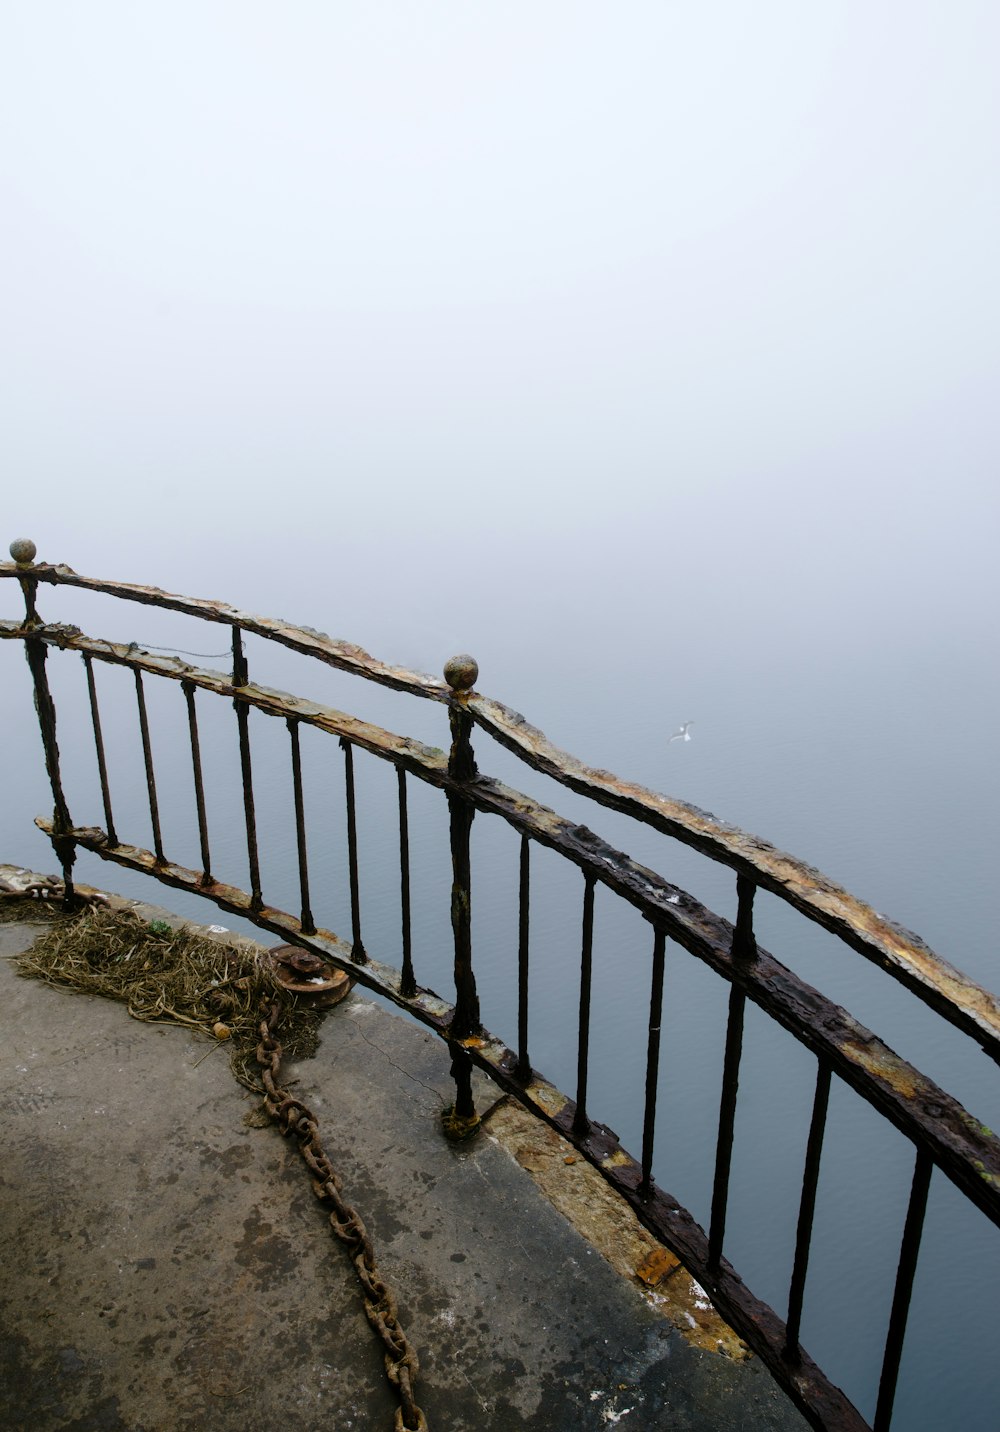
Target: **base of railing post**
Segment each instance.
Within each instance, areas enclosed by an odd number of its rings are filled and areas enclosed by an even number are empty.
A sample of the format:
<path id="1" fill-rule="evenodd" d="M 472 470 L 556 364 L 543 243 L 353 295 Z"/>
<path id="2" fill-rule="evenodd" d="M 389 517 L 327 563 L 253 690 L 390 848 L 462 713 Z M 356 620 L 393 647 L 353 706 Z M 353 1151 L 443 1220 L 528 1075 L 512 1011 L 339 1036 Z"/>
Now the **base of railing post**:
<path id="1" fill-rule="evenodd" d="M 452 1061 L 450 1071 L 456 1086 L 455 1103 L 444 1109 L 441 1115 L 443 1133 L 451 1142 L 460 1142 L 472 1138 L 479 1130 L 480 1120 L 475 1108 L 471 1086 L 472 1060 L 468 1053 L 461 1045 L 451 1043 Z"/>
<path id="2" fill-rule="evenodd" d="M 72 875 L 72 868 L 76 858 L 76 848 L 72 837 L 65 834 L 52 834 L 51 841 L 63 871 L 63 895 L 62 904 L 65 912 L 70 913 L 76 910 L 80 903 L 75 890 Z"/>

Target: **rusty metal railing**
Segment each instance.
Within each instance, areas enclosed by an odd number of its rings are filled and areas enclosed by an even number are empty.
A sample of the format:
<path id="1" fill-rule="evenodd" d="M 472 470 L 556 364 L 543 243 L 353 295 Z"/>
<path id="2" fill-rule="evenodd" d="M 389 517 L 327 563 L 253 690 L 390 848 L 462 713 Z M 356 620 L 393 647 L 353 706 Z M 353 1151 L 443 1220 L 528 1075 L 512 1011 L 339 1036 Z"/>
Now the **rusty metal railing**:
<path id="1" fill-rule="evenodd" d="M 914 1168 L 873 1424 L 875 1432 L 889 1429 L 931 1175 L 937 1168 L 994 1224 L 1000 1226 L 1000 1141 L 951 1097 L 853 1018 L 758 946 L 752 911 L 757 888 L 771 892 L 871 960 L 1000 1063 L 1000 1001 L 811 867 L 688 805 L 590 768 L 553 746 L 518 714 L 474 691 L 479 669 L 471 657 L 452 658 L 442 681 L 379 662 L 358 647 L 291 624 L 151 588 L 84 577 L 66 567 L 34 562 L 34 544 L 20 540 L 0 573 L 21 583 L 25 619 L 0 622 L 0 639 L 22 641 L 30 668 L 53 801 L 52 819 L 38 819 L 61 861 L 68 904 L 74 901 L 72 871 L 77 848 L 199 896 L 288 941 L 313 950 L 438 1033 L 448 1043 L 457 1088 L 456 1117 L 474 1120 L 470 1075 L 473 1064 L 573 1143 L 707 1289 L 720 1312 L 763 1360 L 814 1428 L 863 1429 L 870 1424 L 804 1351 L 799 1341 L 829 1094 L 834 1073 L 904 1135 L 914 1147 Z M 748 999 L 794 1036 L 816 1059 L 816 1081 L 806 1149 L 787 1314 L 783 1319 L 749 1290 L 724 1255 L 744 1016 Z M 730 983 L 730 995 L 709 1231 L 652 1180 L 665 951 L 670 939 Z M 634 1159 L 590 1112 L 588 1087 L 594 896 L 598 884 L 639 910 L 651 925 L 651 968 L 641 1155 Z M 531 859 L 534 844 L 555 851 L 583 875 L 576 1093 L 567 1098 L 536 1070 L 528 1041 Z M 579 794 L 665 833 L 736 872 L 738 911 L 732 924 L 579 824 L 478 771 L 471 743 L 477 725 L 530 766 Z M 476 811 L 500 816 L 519 833 L 518 1049 L 510 1049 L 481 1025 L 471 937 L 471 826 Z M 244 653 L 244 632 L 386 687 L 447 705 L 451 732 L 449 755 L 336 710 L 253 682 Z M 443 791 L 448 802 L 453 876 L 454 1002 L 418 985 L 411 943 L 407 784 L 410 777 Z M 89 637 L 72 625 L 45 623 L 37 607 L 40 586 L 72 587 L 177 612 L 230 628 L 233 666 L 225 675 L 138 647 Z M 394 765 L 398 782 L 402 960 L 399 970 L 379 961 L 365 948 L 361 927 L 353 755 L 355 747 Z M 344 752 L 351 941 L 316 926 L 310 903 L 309 863 L 299 733 L 304 724 L 337 737 Z M 289 734 L 301 909 L 293 915 L 266 903 L 261 882 L 248 714 L 252 708 L 284 720 Z M 196 702 L 199 692 L 227 697 L 236 711 L 250 891 L 222 882 L 212 872 Z M 143 677 L 179 682 L 185 700 L 201 858 L 200 871 L 172 862 L 163 848 Z M 123 843 L 113 817 L 94 663 L 128 668 L 134 677 L 154 850 Z M 85 666 L 105 828 L 74 826 L 64 791 L 46 656 L 53 650 L 78 652 Z"/>

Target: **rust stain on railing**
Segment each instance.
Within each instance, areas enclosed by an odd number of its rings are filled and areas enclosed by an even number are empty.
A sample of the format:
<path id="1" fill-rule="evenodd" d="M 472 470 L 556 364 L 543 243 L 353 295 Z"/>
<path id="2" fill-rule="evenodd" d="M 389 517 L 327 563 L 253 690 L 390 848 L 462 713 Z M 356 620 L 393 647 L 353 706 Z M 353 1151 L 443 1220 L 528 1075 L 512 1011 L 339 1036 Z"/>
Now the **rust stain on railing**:
<path id="1" fill-rule="evenodd" d="M 83 577 L 65 564 L 0 563 L 0 577 L 23 577 L 29 572 L 32 582 L 71 587 L 173 611 L 212 622 L 231 626 L 273 640 L 301 654 L 313 657 L 329 665 L 401 691 L 442 702 L 449 700 L 449 688 L 441 679 L 378 661 L 357 644 L 330 637 L 324 633 L 275 618 L 263 617 L 244 612 L 220 601 L 179 596 L 156 587 Z"/>

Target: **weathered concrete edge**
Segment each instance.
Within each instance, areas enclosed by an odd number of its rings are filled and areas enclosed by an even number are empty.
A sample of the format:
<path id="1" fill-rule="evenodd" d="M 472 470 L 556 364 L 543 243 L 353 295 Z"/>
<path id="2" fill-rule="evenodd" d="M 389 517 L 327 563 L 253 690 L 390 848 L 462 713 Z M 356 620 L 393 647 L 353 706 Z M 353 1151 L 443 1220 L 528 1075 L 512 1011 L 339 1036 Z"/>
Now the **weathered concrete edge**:
<path id="1" fill-rule="evenodd" d="M 541 1194 L 658 1315 L 662 1316 L 694 1347 L 741 1363 L 753 1357 L 749 1349 L 717 1312 L 703 1288 L 672 1253 L 640 1223 L 625 1200 L 556 1131 L 498 1090 L 487 1077 L 477 1071 L 474 1086 L 485 1133 L 528 1173 Z M 78 894 L 115 910 L 130 911 L 147 920 L 163 920 L 175 928 L 196 930 L 199 934 L 263 952 L 267 945 L 218 925 L 202 925 L 149 902 L 82 884 L 75 885 Z M 61 890 L 61 879 L 0 862 L 0 892 L 8 894 L 34 886 Z M 23 921 L 30 923 L 33 897 L 12 897 L 24 903 Z M 397 1011 L 386 1009 L 387 1016 L 404 1019 Z M 367 999 L 355 990 L 354 999 Z"/>

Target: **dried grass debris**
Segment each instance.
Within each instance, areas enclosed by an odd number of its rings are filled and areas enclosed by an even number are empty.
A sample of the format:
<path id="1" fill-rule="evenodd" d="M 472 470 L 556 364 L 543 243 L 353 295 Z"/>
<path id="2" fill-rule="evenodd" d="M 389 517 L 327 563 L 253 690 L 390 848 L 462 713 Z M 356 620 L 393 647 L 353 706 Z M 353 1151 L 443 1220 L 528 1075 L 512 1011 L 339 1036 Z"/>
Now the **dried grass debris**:
<path id="1" fill-rule="evenodd" d="M 145 1022 L 176 1024 L 193 1030 L 216 1043 L 226 1040 L 234 1075 L 246 1088 L 261 1091 L 255 1056 L 260 1022 L 276 999 L 282 1007 L 280 1034 L 285 1057 L 307 1058 L 318 1048 L 321 1015 L 282 989 L 265 954 L 248 940 L 219 941 L 190 926 L 173 927 L 163 920 L 146 921 L 132 911 L 95 906 L 53 922 L 15 962 L 20 974 L 55 986 L 125 1002 L 132 1017 Z"/>

